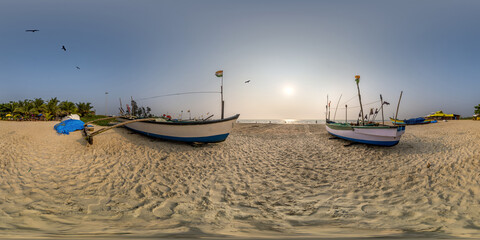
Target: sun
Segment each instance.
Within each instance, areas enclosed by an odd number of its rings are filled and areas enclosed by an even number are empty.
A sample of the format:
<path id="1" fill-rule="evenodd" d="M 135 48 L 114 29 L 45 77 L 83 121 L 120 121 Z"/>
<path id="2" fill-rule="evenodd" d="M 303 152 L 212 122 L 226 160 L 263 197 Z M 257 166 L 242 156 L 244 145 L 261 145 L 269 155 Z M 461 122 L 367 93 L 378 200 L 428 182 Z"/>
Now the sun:
<path id="1" fill-rule="evenodd" d="M 284 87 L 283 91 L 285 95 L 290 96 L 294 94 L 294 89 L 292 87 L 288 86 L 287 86 L 285 87 Z"/>

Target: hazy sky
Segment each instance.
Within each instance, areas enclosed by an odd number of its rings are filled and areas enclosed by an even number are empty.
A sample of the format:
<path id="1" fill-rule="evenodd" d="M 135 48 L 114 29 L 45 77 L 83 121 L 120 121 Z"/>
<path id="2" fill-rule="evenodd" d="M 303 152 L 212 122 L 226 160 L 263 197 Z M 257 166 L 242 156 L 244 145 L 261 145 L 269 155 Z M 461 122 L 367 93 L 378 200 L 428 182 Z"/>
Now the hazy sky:
<path id="1" fill-rule="evenodd" d="M 75 102 L 91 102 L 99 114 L 105 113 L 105 92 L 108 92 L 108 114 L 117 114 L 120 97 L 125 104 L 130 98 L 139 99 L 171 93 L 198 91 L 220 91 L 220 79 L 213 74 L 218 70 L 224 70 L 225 116 L 240 113 L 242 119 L 324 119 L 327 93 L 335 106 L 341 94 L 341 107 L 349 99 L 349 117 L 359 114 L 354 75 L 361 74 L 360 84 L 363 103 L 377 102 L 380 93 L 391 105 L 386 108 L 386 116 L 393 116 L 400 92 L 404 90 L 398 118 L 421 116 L 439 110 L 471 117 L 475 105 L 480 104 L 480 0 L 384 1 L 334 1 L 224 0 L 218 1 L 196 0 L 189 1 L 103 0 L 82 1 L 22 0 L 0 0 L 0 102 L 40 97 L 46 100 L 54 97 Z M 138 100 L 139 105 L 150 106 L 156 114 L 169 113 L 176 116 L 182 111 L 192 110 L 192 117 L 214 113 L 216 118 L 220 118 L 220 94 L 198 94 Z M 338 109 L 337 118 L 344 119 L 345 109 Z M 25 32 L 26 29 L 40 29 L 34 33 Z M 365 108 L 380 106 L 375 103 Z M 64 44 L 68 51 L 61 49 Z"/>

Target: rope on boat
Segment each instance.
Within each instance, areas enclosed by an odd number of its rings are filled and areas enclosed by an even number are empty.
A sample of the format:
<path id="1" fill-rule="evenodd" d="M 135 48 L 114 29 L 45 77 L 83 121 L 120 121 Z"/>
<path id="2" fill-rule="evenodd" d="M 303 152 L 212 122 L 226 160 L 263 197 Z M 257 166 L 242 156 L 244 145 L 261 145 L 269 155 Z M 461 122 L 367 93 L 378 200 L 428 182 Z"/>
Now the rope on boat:
<path id="1" fill-rule="evenodd" d="M 156 98 L 171 96 L 181 95 L 194 94 L 199 94 L 216 93 L 220 93 L 222 92 L 214 91 L 198 91 L 194 92 L 186 92 L 176 93 L 161 95 L 150 97 L 137 99 L 140 101 L 142 100 L 146 100 Z"/>
<path id="2" fill-rule="evenodd" d="M 378 103 L 382 101 L 378 100 L 376 101 L 364 104 L 362 105 L 365 106 L 372 105 Z M 350 107 L 349 105 L 348 109 L 355 108 L 360 108 L 360 106 L 356 106 Z M 347 109 L 343 107 L 344 108 L 338 108 L 341 109 Z"/>

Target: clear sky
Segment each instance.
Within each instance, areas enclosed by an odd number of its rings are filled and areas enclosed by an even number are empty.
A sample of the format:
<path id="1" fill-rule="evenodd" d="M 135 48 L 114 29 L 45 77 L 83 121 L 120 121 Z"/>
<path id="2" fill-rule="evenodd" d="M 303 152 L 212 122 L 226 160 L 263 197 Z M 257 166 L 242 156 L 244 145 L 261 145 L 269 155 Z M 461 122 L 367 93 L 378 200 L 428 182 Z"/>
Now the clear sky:
<path id="1" fill-rule="evenodd" d="M 108 92 L 108 114 L 117 114 L 120 97 L 125 104 L 130 98 L 139 99 L 171 93 L 198 91 L 220 91 L 220 79 L 213 74 L 218 70 L 224 70 L 225 116 L 240 113 L 242 119 L 324 119 L 327 93 L 334 107 L 342 94 L 341 107 L 349 99 L 349 117 L 358 114 L 354 74 L 361 74 L 360 86 L 364 103 L 376 102 L 381 94 L 391 105 L 386 108 L 386 116 L 393 116 L 400 92 L 404 90 L 398 118 L 421 116 L 439 110 L 471 117 L 475 105 L 480 104 L 480 1 L 450 0 L 359 1 L 253 0 L 186 1 L 108 0 L 0 0 L 0 102 L 40 97 L 46 100 L 54 97 L 75 102 L 91 102 L 99 114 L 105 113 L 106 92 Z M 197 94 L 138 100 L 139 105 L 150 106 L 156 114 L 169 113 L 176 116 L 182 111 L 191 110 L 192 117 L 214 113 L 216 118 L 220 118 L 220 94 Z M 337 117 L 343 119 L 345 110 L 340 108 Z M 36 33 L 25 32 L 26 29 L 40 29 Z M 376 103 L 365 108 L 380 106 Z M 67 51 L 61 49 L 63 44 Z"/>

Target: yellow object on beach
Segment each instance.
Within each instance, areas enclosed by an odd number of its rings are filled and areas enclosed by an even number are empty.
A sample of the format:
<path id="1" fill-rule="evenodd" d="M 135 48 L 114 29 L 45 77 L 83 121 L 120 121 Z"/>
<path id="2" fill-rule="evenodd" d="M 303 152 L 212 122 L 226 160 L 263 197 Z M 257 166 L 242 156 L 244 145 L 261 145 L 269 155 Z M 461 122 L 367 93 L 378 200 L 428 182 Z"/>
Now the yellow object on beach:
<path id="1" fill-rule="evenodd" d="M 11 114 L 7 114 L 6 117 L 11 117 L 12 115 Z"/>
<path id="2" fill-rule="evenodd" d="M 442 112 L 444 111 L 439 111 L 435 112 L 435 113 L 428 116 L 426 117 L 454 117 L 454 114 L 446 114 Z"/>

